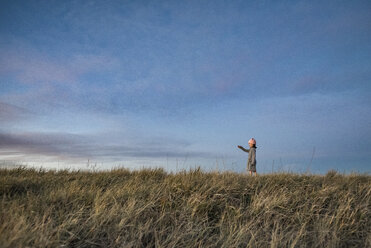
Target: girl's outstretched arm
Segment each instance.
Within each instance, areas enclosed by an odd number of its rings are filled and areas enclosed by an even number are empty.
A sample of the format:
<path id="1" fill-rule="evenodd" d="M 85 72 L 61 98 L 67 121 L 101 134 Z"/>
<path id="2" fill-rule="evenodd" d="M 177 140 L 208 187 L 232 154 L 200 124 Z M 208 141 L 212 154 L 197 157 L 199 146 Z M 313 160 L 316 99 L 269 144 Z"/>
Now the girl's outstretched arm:
<path id="1" fill-rule="evenodd" d="M 248 153 L 249 151 L 249 149 L 246 149 L 241 146 L 238 145 L 237 147 L 244 151 Z"/>

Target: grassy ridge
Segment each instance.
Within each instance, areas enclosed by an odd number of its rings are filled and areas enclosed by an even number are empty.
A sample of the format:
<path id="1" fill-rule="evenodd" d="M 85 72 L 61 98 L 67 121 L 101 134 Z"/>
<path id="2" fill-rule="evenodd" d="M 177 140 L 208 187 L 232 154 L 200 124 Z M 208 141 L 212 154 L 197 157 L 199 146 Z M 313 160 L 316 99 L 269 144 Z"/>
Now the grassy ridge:
<path id="1" fill-rule="evenodd" d="M 284 174 L 265 175 L 254 177 L 233 173 L 208 173 L 198 170 L 169 174 L 160 169 L 135 171 L 115 170 L 108 172 L 97 172 L 41 171 L 29 169 L 19 169 L 11 170 L 1 169 L 0 174 L 0 247 L 7 247 L 185 247 L 371 247 L 371 175 L 340 175 L 330 171 L 326 176 L 312 175 Z"/>

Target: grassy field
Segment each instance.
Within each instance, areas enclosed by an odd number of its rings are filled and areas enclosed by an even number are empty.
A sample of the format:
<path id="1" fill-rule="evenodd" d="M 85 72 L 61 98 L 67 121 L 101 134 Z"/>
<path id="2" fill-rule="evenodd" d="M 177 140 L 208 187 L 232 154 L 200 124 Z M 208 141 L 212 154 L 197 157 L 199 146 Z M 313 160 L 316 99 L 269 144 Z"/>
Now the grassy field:
<path id="1" fill-rule="evenodd" d="M 198 169 L 171 174 L 159 169 L 135 171 L 113 170 L 108 172 L 48 171 L 21 168 L 12 170 L 0 169 L 0 247 L 7 247 L 371 247 L 371 176 L 358 174 L 342 175 L 332 171 L 323 176 L 279 173 L 255 177 L 234 173 L 203 172 Z"/>

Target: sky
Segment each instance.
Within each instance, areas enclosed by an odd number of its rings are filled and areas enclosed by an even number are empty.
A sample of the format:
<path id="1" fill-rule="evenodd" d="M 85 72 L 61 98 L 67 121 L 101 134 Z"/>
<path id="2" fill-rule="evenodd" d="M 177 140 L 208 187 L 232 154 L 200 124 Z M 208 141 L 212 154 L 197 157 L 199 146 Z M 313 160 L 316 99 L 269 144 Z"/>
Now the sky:
<path id="1" fill-rule="evenodd" d="M 253 137 L 257 140 L 257 171 L 263 173 L 282 171 L 324 173 L 331 169 L 346 172 L 371 172 L 371 6 L 371 1 L 171 1 L 33 1 L 1 0 L 0 5 L 0 163 L 20 163 L 48 168 L 86 168 L 107 169 L 118 167 L 134 169 L 146 167 L 161 167 L 171 171 L 200 167 L 207 170 L 227 170 L 242 172 L 246 170 L 247 153 L 237 149 L 237 145 L 248 146 L 248 140 Z"/>

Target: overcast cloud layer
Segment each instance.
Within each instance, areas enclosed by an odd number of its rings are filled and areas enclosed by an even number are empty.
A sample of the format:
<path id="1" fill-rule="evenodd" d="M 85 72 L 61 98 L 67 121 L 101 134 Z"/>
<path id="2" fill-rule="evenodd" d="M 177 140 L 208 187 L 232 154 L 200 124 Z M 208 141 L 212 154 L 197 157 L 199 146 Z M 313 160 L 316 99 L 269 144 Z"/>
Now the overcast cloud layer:
<path id="1" fill-rule="evenodd" d="M 223 164 L 223 168 L 239 171 L 244 170 L 247 155 L 236 149 L 236 145 L 246 145 L 251 136 L 258 140 L 258 169 L 264 172 L 270 171 L 274 166 L 299 171 L 307 170 L 309 163 L 312 171 L 323 172 L 331 168 L 343 171 L 370 171 L 371 154 L 368 148 L 371 144 L 371 5 L 369 1 L 336 2 L 302 1 L 113 1 L 2 1 L 0 11 L 0 160 L 39 163 L 49 166 L 56 161 L 64 161 L 66 165 L 85 164 L 87 160 L 93 160 L 107 167 L 122 164 L 134 167 L 140 166 L 189 167 L 197 164 L 209 169 Z M 314 147 L 314 159 L 310 163 Z"/>

